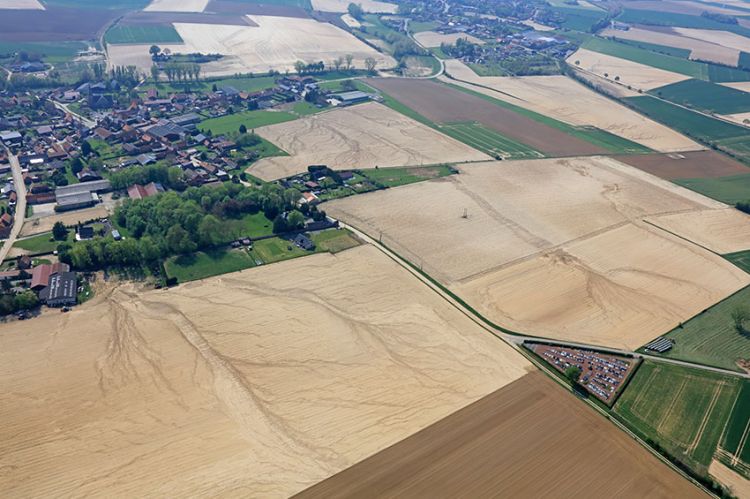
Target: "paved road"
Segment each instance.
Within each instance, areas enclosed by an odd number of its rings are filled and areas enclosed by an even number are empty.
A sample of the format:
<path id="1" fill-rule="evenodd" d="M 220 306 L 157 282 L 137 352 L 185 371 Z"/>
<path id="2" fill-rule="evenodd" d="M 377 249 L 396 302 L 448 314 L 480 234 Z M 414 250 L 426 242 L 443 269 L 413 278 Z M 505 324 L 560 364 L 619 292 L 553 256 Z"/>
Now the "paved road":
<path id="1" fill-rule="evenodd" d="M 81 122 L 86 126 L 90 128 L 94 128 L 97 125 L 95 121 L 89 119 L 69 109 L 68 105 L 63 104 L 52 99 L 50 100 L 56 107 L 64 112 L 69 114 Z"/>
<path id="2" fill-rule="evenodd" d="M 487 331 L 520 350 L 522 342 L 529 341 L 543 341 L 551 344 L 603 351 L 608 353 L 632 356 L 693 368 L 700 369 L 721 374 L 750 379 L 750 373 L 741 373 L 734 371 L 653 355 L 637 353 L 633 351 L 625 349 L 609 348 L 591 344 L 552 340 L 519 334 L 510 334 L 496 329 L 485 322 L 483 318 L 467 308 L 415 269 L 398 255 L 367 234 L 353 226 L 340 222 L 341 226 L 350 230 L 363 240 L 372 244 L 413 275 L 470 319 Z"/>
<path id="3" fill-rule="evenodd" d="M 14 183 L 17 195 L 17 200 L 16 211 L 14 217 L 14 223 L 9 237 L 4 243 L 0 251 L 0 262 L 4 261 L 8 253 L 17 239 L 25 220 L 26 208 L 26 190 L 22 175 L 21 167 L 17 157 L 9 152 L 9 156 Z"/>

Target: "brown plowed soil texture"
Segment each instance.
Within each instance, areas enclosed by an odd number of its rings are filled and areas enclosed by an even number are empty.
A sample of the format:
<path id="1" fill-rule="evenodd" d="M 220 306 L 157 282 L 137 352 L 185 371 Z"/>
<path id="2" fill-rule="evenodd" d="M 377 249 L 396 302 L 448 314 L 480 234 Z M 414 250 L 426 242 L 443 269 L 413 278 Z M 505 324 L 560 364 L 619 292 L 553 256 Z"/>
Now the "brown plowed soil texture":
<path id="1" fill-rule="evenodd" d="M 711 178 L 750 173 L 750 169 L 737 161 L 718 153 L 711 151 L 696 151 L 676 154 L 655 154 L 614 156 L 617 160 L 657 176 L 668 180 L 694 178 Z"/>
<path id="2" fill-rule="evenodd" d="M 613 497 L 707 497 L 697 488 L 670 469 L 624 433 L 563 390 L 540 371 L 527 375 L 394 445 L 300 493 L 298 498 L 375 497 L 552 497 L 558 498 Z"/>
<path id="3" fill-rule="evenodd" d="M 88 40 L 96 38 L 101 30 L 112 20 L 122 15 L 125 11 L 104 9 L 89 9 L 85 10 L 73 8 L 47 7 L 46 10 L 4 10 L 0 16 L 0 41 L 55 41 Z"/>
<path id="4" fill-rule="evenodd" d="M 483 99 L 435 82 L 426 80 L 394 79 L 368 79 L 367 83 L 391 96 L 432 121 L 442 123 L 475 121 L 504 135 L 519 141 L 551 156 L 564 156 L 606 154 L 605 150 L 594 145 L 487 101 Z"/>
<path id="5" fill-rule="evenodd" d="M 222 25 L 253 26 L 258 26 L 251 19 L 241 14 L 214 14 L 187 12 L 149 12 L 139 11 L 126 15 L 119 23 L 123 25 L 132 25 L 178 23 L 211 24 Z"/>
<path id="6" fill-rule="evenodd" d="M 248 14 L 287 17 L 291 17 L 310 18 L 309 14 L 302 8 L 290 6 L 265 4 L 261 3 L 247 3 L 229 0 L 211 0 L 203 14 L 213 13 L 230 14 Z"/>

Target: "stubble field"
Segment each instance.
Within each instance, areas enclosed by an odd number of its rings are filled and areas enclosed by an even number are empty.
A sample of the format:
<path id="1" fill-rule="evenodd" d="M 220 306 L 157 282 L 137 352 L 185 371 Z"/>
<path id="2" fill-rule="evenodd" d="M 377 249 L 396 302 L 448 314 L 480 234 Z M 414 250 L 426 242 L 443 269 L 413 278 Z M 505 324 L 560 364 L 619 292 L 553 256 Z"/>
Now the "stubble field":
<path id="1" fill-rule="evenodd" d="M 44 10 L 44 6 L 37 0 L 0 0 L 0 10 Z"/>
<path id="2" fill-rule="evenodd" d="M 30 321 L 3 325 L 0 334 L 0 373 L 5 384 L 0 396 L 0 487 L 6 497 L 63 495 L 178 496 L 211 494 L 275 497 L 291 495 L 400 440 L 526 374 L 532 369 L 525 359 L 452 308 L 372 246 L 363 246 L 333 255 L 321 254 L 163 290 L 144 292 L 131 283 L 100 292 L 94 300 L 65 315 L 52 314 Z"/>
<path id="3" fill-rule="evenodd" d="M 564 76 L 490 77 L 480 77 L 464 64 L 456 60 L 447 60 L 445 69 L 453 78 L 477 85 L 458 84 L 484 94 L 534 111 L 575 126 L 593 126 L 660 152 L 671 152 L 703 149 L 700 145 L 686 137 L 611 100 Z"/>
<path id="4" fill-rule="evenodd" d="M 251 174 L 267 180 L 285 177 L 306 171 L 308 165 L 324 164 L 334 169 L 366 168 L 427 165 L 441 163 L 490 160 L 489 156 L 377 103 L 367 103 L 308 116 L 297 120 L 256 129 L 256 133 L 287 152 L 290 156 L 264 158 L 253 164 L 248 170 Z"/>
<path id="5" fill-rule="evenodd" d="M 210 0 L 153 0 L 143 11 L 164 12 L 203 12 Z"/>
<path id="6" fill-rule="evenodd" d="M 683 498 L 706 497 L 701 491 L 671 470 L 623 432 L 577 400 L 541 373 L 531 373 L 414 435 L 301 493 L 298 498 L 385 497 L 482 497 L 492 495 L 504 497 L 624 497 Z"/>
<path id="7" fill-rule="evenodd" d="M 461 174 L 406 187 L 326 203 L 327 212 L 382 240 L 401 255 L 418 265 L 495 323 L 528 334 L 633 349 L 750 283 L 750 277 L 713 253 L 643 223 L 642 219 L 652 215 L 726 208 L 721 204 L 609 159 L 596 157 L 556 160 L 511 161 L 472 165 L 461 169 Z"/>
<path id="8" fill-rule="evenodd" d="M 616 78 L 621 84 L 645 91 L 688 79 L 688 76 L 659 69 L 642 64 L 585 49 L 580 49 L 567 59 L 568 63 L 575 67 L 612 80 Z"/>
<path id="9" fill-rule="evenodd" d="M 722 254 L 732 253 L 750 249 L 750 216 L 733 208 L 680 213 L 647 218 L 648 222 L 717 253 Z"/>

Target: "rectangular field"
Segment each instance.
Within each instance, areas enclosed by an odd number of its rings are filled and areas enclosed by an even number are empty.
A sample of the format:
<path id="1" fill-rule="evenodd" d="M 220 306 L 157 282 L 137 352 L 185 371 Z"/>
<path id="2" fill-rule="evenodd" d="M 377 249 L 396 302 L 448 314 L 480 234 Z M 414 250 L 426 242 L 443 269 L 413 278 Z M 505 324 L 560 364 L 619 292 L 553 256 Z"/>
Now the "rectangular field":
<path id="1" fill-rule="evenodd" d="M 306 171 L 309 165 L 324 164 L 334 169 L 415 166 L 489 160 L 489 156 L 377 103 L 372 102 L 307 116 L 291 122 L 259 128 L 255 132 L 289 153 L 289 157 L 264 158 L 252 165 L 247 172 L 266 180 L 286 177 Z"/>
<path id="2" fill-rule="evenodd" d="M 0 10 L 44 10 L 44 6 L 37 0 L 0 0 Z"/>
<path id="3" fill-rule="evenodd" d="M 661 355 L 665 357 L 697 363 L 742 372 L 744 366 L 746 370 L 750 370 L 750 339 L 746 334 L 742 334 L 736 330 L 732 314 L 735 309 L 742 308 L 750 308 L 750 288 L 744 288 L 669 332 L 666 337 L 675 341 L 672 349 Z"/>
<path id="4" fill-rule="evenodd" d="M 649 361 L 644 361 L 614 407 L 614 412 L 642 437 L 657 442 L 673 455 L 700 473 L 707 475 L 708 469 L 719 444 L 725 426 L 733 411 L 733 405 L 740 387 L 740 379 L 716 374 L 706 371 Z"/>
<path id="5" fill-rule="evenodd" d="M 472 43 L 481 45 L 485 43 L 481 40 L 468 34 L 459 32 L 455 33 L 446 34 L 433 31 L 423 31 L 416 34 L 414 37 L 419 44 L 428 48 L 439 47 L 444 43 L 448 45 L 454 45 L 459 38 L 467 40 Z"/>
<path id="6" fill-rule="evenodd" d="M 367 79 L 368 83 L 410 109 L 435 123 L 476 122 L 505 136 L 550 156 L 563 156 L 597 154 L 605 153 L 606 149 L 576 137 L 495 103 L 486 97 L 480 97 L 446 85 L 426 80 L 385 78 L 381 79 Z"/>
<path id="7" fill-rule="evenodd" d="M 511 159 L 540 158 L 544 156 L 542 153 L 511 139 L 507 138 L 476 122 L 465 122 L 463 123 L 448 123 L 440 125 L 439 128 L 443 133 L 471 146 L 480 151 L 496 159 Z"/>
<path id="8" fill-rule="evenodd" d="M 737 396 L 731 416 L 726 426 L 720 445 L 719 460 L 749 480 L 750 478 L 750 381 L 745 380 Z"/>
<path id="9" fill-rule="evenodd" d="M 312 0 L 312 8 L 315 10 L 325 12 L 337 12 L 342 13 L 347 12 L 348 6 L 351 3 L 347 0 Z M 398 9 L 397 5 L 393 3 L 384 2 L 376 0 L 364 0 L 357 4 L 361 6 L 364 11 L 370 13 L 396 13 Z"/>
<path id="10" fill-rule="evenodd" d="M 246 496 L 288 497 L 403 439 L 534 370 L 523 357 L 450 306 L 371 245 L 332 254 L 320 254 L 161 290 L 145 291 L 133 283 L 114 287 L 64 316 L 57 314 L 0 325 L 0 371 L 4 388 L 0 393 L 0 489 L 9 497 L 37 497 L 54 495 L 195 496 L 215 491 Z"/>
<path id="11" fill-rule="evenodd" d="M 680 153 L 656 155 L 657 154 L 616 156 L 617 160 L 662 178 L 669 180 L 697 178 L 712 178 L 736 175 L 750 174 L 750 169 L 745 165 L 722 154 L 712 151 L 696 151 Z"/>
<path id="12" fill-rule="evenodd" d="M 664 230 L 677 235 L 719 254 L 728 254 L 750 249 L 750 216 L 733 208 L 706 210 L 669 214 L 652 217 L 645 219 L 650 223 Z"/>
<path id="13" fill-rule="evenodd" d="M 650 149 L 663 152 L 670 152 L 700 149 L 702 147 L 686 137 L 607 98 L 568 77 L 562 76 L 496 77 L 480 77 L 460 61 L 448 60 L 445 67 L 451 77 L 460 80 L 459 85 L 473 84 L 467 88 L 513 105 L 525 108 L 576 127 L 595 127 L 609 134 L 620 142 L 607 144 L 609 151 L 623 153 L 646 152 Z"/>
<path id="14" fill-rule="evenodd" d="M 121 25 L 117 25 L 109 29 L 105 36 L 106 43 L 113 44 L 146 44 L 169 43 L 173 44 L 182 43 L 182 39 L 175 29 L 171 24 L 165 24 L 161 25 L 156 24 L 152 25 L 140 25 L 142 26 L 131 25 L 125 26 Z"/>
<path id="15" fill-rule="evenodd" d="M 674 103 L 717 114 L 734 114 L 750 111 L 750 94 L 736 89 L 700 80 L 690 79 L 655 89 L 650 92 Z"/>
<path id="16" fill-rule="evenodd" d="M 203 12 L 210 0 L 152 0 L 150 4 L 145 8 L 143 9 L 144 11 L 165 12 Z"/>
<path id="17" fill-rule="evenodd" d="M 198 126 L 202 131 L 210 131 L 213 135 L 217 135 L 238 132 L 241 125 L 245 125 L 249 132 L 257 128 L 298 119 L 294 114 L 278 111 L 254 110 L 256 111 L 244 111 L 216 118 L 210 118 L 202 121 Z"/>
<path id="18" fill-rule="evenodd" d="M 500 497 L 584 497 L 590 494 L 599 497 L 704 497 L 701 491 L 675 473 L 632 439 L 566 392 L 541 373 L 532 373 L 462 409 L 389 448 L 304 491 L 298 497 L 302 499 L 357 497 L 483 497 L 493 495 Z"/>
<path id="19" fill-rule="evenodd" d="M 676 179 L 675 183 L 709 197 L 731 205 L 741 202 L 747 202 L 750 198 L 750 174 L 747 173 L 743 174 L 723 177 L 707 178 L 696 178 Z"/>
<path id="20" fill-rule="evenodd" d="M 460 174 L 388 191 L 333 201 L 325 205 L 328 213 L 382 240 L 386 245 L 425 271 L 494 323 L 525 334 L 633 349 L 684 321 L 750 283 L 750 277 L 720 257 L 689 242 L 643 224 L 642 219 L 658 214 L 726 208 L 722 205 L 605 157 L 547 160 L 508 161 L 464 166 Z"/>

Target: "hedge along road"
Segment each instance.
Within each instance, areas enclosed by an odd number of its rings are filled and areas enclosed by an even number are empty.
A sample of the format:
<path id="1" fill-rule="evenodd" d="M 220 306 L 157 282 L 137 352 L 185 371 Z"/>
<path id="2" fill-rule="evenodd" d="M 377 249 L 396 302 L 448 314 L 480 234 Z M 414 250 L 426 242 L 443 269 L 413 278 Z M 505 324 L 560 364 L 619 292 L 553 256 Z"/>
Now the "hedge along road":
<path id="1" fill-rule="evenodd" d="M 351 225 L 340 221 L 340 226 L 351 231 L 364 241 L 376 247 L 390 258 L 396 262 L 458 310 L 482 327 L 488 332 L 521 350 L 521 345 L 527 341 L 542 341 L 548 344 L 588 349 L 609 353 L 654 360 L 665 363 L 705 370 L 721 374 L 750 379 L 750 373 L 744 373 L 678 360 L 621 349 L 610 348 L 566 341 L 561 341 L 526 335 L 521 333 L 509 332 L 497 326 L 463 303 L 452 294 L 441 287 L 424 274 L 416 269 L 412 264 L 366 233 Z"/>

